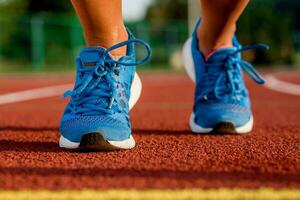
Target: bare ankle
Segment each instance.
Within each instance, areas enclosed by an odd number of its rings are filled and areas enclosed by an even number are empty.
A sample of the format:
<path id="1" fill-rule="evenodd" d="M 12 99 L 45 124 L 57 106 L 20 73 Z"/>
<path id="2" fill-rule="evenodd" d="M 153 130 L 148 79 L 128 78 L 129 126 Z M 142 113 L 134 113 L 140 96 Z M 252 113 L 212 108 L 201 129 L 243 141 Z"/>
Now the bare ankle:
<path id="1" fill-rule="evenodd" d="M 120 26 L 110 30 L 106 29 L 105 31 L 101 30 L 93 31 L 86 31 L 85 34 L 86 41 L 88 46 L 100 46 L 106 48 L 108 48 L 116 44 L 126 40 L 128 39 L 128 34 L 126 30 L 125 26 Z M 118 48 L 110 52 L 110 54 L 115 58 L 113 59 L 118 59 L 123 56 L 126 55 L 126 51 L 127 47 L 125 45 L 124 47 Z"/>
<path id="2" fill-rule="evenodd" d="M 206 34 L 205 34 L 202 32 L 198 30 L 197 35 L 198 33 L 198 47 L 199 49 L 205 57 L 211 52 L 212 52 L 214 44 L 213 46 L 213 44 Z"/>
<path id="3" fill-rule="evenodd" d="M 214 29 L 209 28 L 209 26 L 204 24 L 205 25 L 200 26 L 197 31 L 198 41 L 199 50 L 206 56 L 210 54 L 212 52 L 218 49 L 223 48 L 229 48 L 233 46 L 232 41 L 233 35 L 234 37 L 235 27 L 230 27 Z"/>
<path id="4" fill-rule="evenodd" d="M 204 35 L 198 34 L 198 39 L 199 37 L 198 44 L 199 50 L 204 54 L 202 55 L 206 56 L 210 54 L 212 52 L 217 50 L 221 48 L 229 48 L 233 47 L 232 40 L 226 40 L 222 39 L 218 40 L 212 39 L 208 36 L 208 37 Z"/>

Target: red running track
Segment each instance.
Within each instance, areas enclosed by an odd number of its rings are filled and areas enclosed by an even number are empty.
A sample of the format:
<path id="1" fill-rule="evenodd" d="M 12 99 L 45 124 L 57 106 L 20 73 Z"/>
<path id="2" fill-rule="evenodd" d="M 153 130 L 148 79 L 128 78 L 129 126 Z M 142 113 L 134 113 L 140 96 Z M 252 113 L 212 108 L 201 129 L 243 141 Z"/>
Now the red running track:
<path id="1" fill-rule="evenodd" d="M 132 112 L 133 133 L 137 143 L 137 147 L 130 151 L 113 152 L 83 153 L 70 152 L 59 149 L 57 143 L 59 137 L 58 128 L 59 121 L 66 101 L 57 97 L 4 105 L 0 105 L 0 189 L 71 189 L 94 188 L 134 188 L 138 189 L 159 188 L 216 188 L 223 187 L 256 188 L 261 187 L 284 188 L 300 188 L 300 97 L 275 92 L 247 81 L 251 94 L 255 119 L 255 127 L 253 133 L 242 136 L 195 135 L 189 131 L 188 120 L 192 107 L 193 95 L 193 84 L 184 74 L 149 73 L 142 73 L 143 89 L 142 97 Z M 10 92 L 71 82 L 72 77 L 61 76 L 19 76 L 1 77 L 0 84 L 0 94 Z"/>

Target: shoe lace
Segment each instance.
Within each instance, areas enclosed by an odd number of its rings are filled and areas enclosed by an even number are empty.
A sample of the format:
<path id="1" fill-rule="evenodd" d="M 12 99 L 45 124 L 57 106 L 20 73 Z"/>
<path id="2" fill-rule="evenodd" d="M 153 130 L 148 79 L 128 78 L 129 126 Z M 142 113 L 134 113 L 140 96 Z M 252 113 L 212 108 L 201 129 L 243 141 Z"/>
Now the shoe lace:
<path id="1" fill-rule="evenodd" d="M 199 97 L 198 96 L 197 101 L 206 101 L 209 99 L 216 99 L 220 100 L 229 97 L 233 98 L 236 100 L 240 100 L 241 96 L 245 96 L 247 92 L 244 87 L 241 87 L 242 75 L 240 69 L 242 69 L 250 76 L 252 80 L 259 84 L 263 84 L 266 82 L 263 78 L 255 69 L 252 64 L 248 62 L 241 59 L 237 54 L 244 51 L 259 49 L 268 49 L 269 47 L 263 44 L 258 44 L 254 45 L 251 45 L 239 48 L 232 52 L 227 55 L 225 62 L 215 63 L 206 63 L 205 67 L 207 74 L 204 78 Z"/>
<path id="2" fill-rule="evenodd" d="M 121 106 L 119 101 L 115 101 L 117 97 L 117 86 L 120 82 L 116 80 L 115 76 L 119 76 L 120 65 L 127 66 L 134 66 L 142 64 L 146 62 L 150 59 L 151 54 L 151 50 L 149 45 L 143 41 L 138 39 L 130 39 L 112 46 L 104 51 L 102 56 L 97 63 L 95 68 L 80 67 L 78 73 L 82 74 L 82 78 L 78 82 L 73 90 L 71 92 L 70 90 L 65 92 L 64 97 L 71 97 L 71 102 L 69 107 L 72 112 L 77 114 L 86 115 L 96 115 L 100 113 L 111 114 L 117 112 L 121 112 Z M 115 60 L 110 57 L 108 52 L 129 44 L 138 44 L 142 46 L 146 49 L 146 56 L 142 59 L 138 61 L 134 62 L 123 62 L 119 60 Z M 109 99 L 108 106 L 99 105 L 99 98 Z"/>

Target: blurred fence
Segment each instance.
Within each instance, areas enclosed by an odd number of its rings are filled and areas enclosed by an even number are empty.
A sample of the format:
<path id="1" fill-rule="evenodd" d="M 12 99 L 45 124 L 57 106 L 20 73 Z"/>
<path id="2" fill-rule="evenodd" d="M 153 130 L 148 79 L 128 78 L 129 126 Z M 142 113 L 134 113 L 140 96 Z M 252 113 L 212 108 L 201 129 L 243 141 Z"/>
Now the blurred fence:
<path id="1" fill-rule="evenodd" d="M 85 46 L 81 27 L 75 16 L 51 16 L 37 15 L 19 18 L 14 18 L 0 17 L 0 70 L 36 71 L 51 70 L 66 70 L 74 68 L 74 57 L 78 54 L 80 49 Z M 153 52 L 151 62 L 146 66 L 156 67 L 154 66 L 164 67 L 168 67 L 170 58 L 172 54 L 180 49 L 182 44 L 187 37 L 188 33 L 187 23 L 184 21 L 171 21 L 162 27 L 158 26 L 151 26 L 151 22 L 143 21 L 142 22 L 130 23 L 126 24 L 137 37 L 142 39 L 151 44 Z M 138 57 L 143 55 L 144 52 L 137 47 L 137 51 Z"/>

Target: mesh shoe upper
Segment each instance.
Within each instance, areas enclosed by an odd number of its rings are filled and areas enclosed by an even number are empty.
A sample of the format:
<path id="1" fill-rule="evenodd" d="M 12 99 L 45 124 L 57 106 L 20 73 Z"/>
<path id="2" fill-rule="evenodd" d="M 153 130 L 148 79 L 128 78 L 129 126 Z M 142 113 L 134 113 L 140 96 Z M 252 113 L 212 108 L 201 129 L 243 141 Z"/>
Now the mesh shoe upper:
<path id="1" fill-rule="evenodd" d="M 263 79 L 255 70 L 250 63 L 242 60 L 240 52 L 246 50 L 262 48 L 268 48 L 264 45 L 255 45 L 244 47 L 240 46 L 235 37 L 233 40 L 234 48 L 224 48 L 214 52 L 206 61 L 198 46 L 198 40 L 196 30 L 193 35 L 192 44 L 192 53 L 195 66 L 196 82 L 194 105 L 195 123 L 204 128 L 211 128 L 220 122 L 231 122 L 237 127 L 242 126 L 248 122 L 252 116 L 248 92 L 244 83 L 242 70 L 248 73 L 251 78 L 256 82 L 260 84 L 264 83 Z"/>
<path id="2" fill-rule="evenodd" d="M 63 117 L 61 121 L 60 132 L 64 137 L 73 142 L 79 142 L 84 134 L 95 132 L 101 133 L 107 140 L 118 141 L 128 139 L 131 133 L 128 102 L 130 97 L 130 89 L 136 69 L 136 64 L 140 64 L 147 61 L 150 55 L 150 47 L 142 41 L 135 39 L 129 32 L 129 39 L 123 42 L 106 49 L 99 47 L 86 48 L 81 51 L 80 56 L 76 59 L 77 69 L 76 79 L 74 89 L 65 93 L 65 96 L 71 96 L 70 101 L 65 109 Z M 147 56 L 142 61 L 135 62 L 134 42 L 144 46 L 148 52 Z M 109 51 L 127 45 L 127 55 L 116 61 L 109 55 Z"/>

